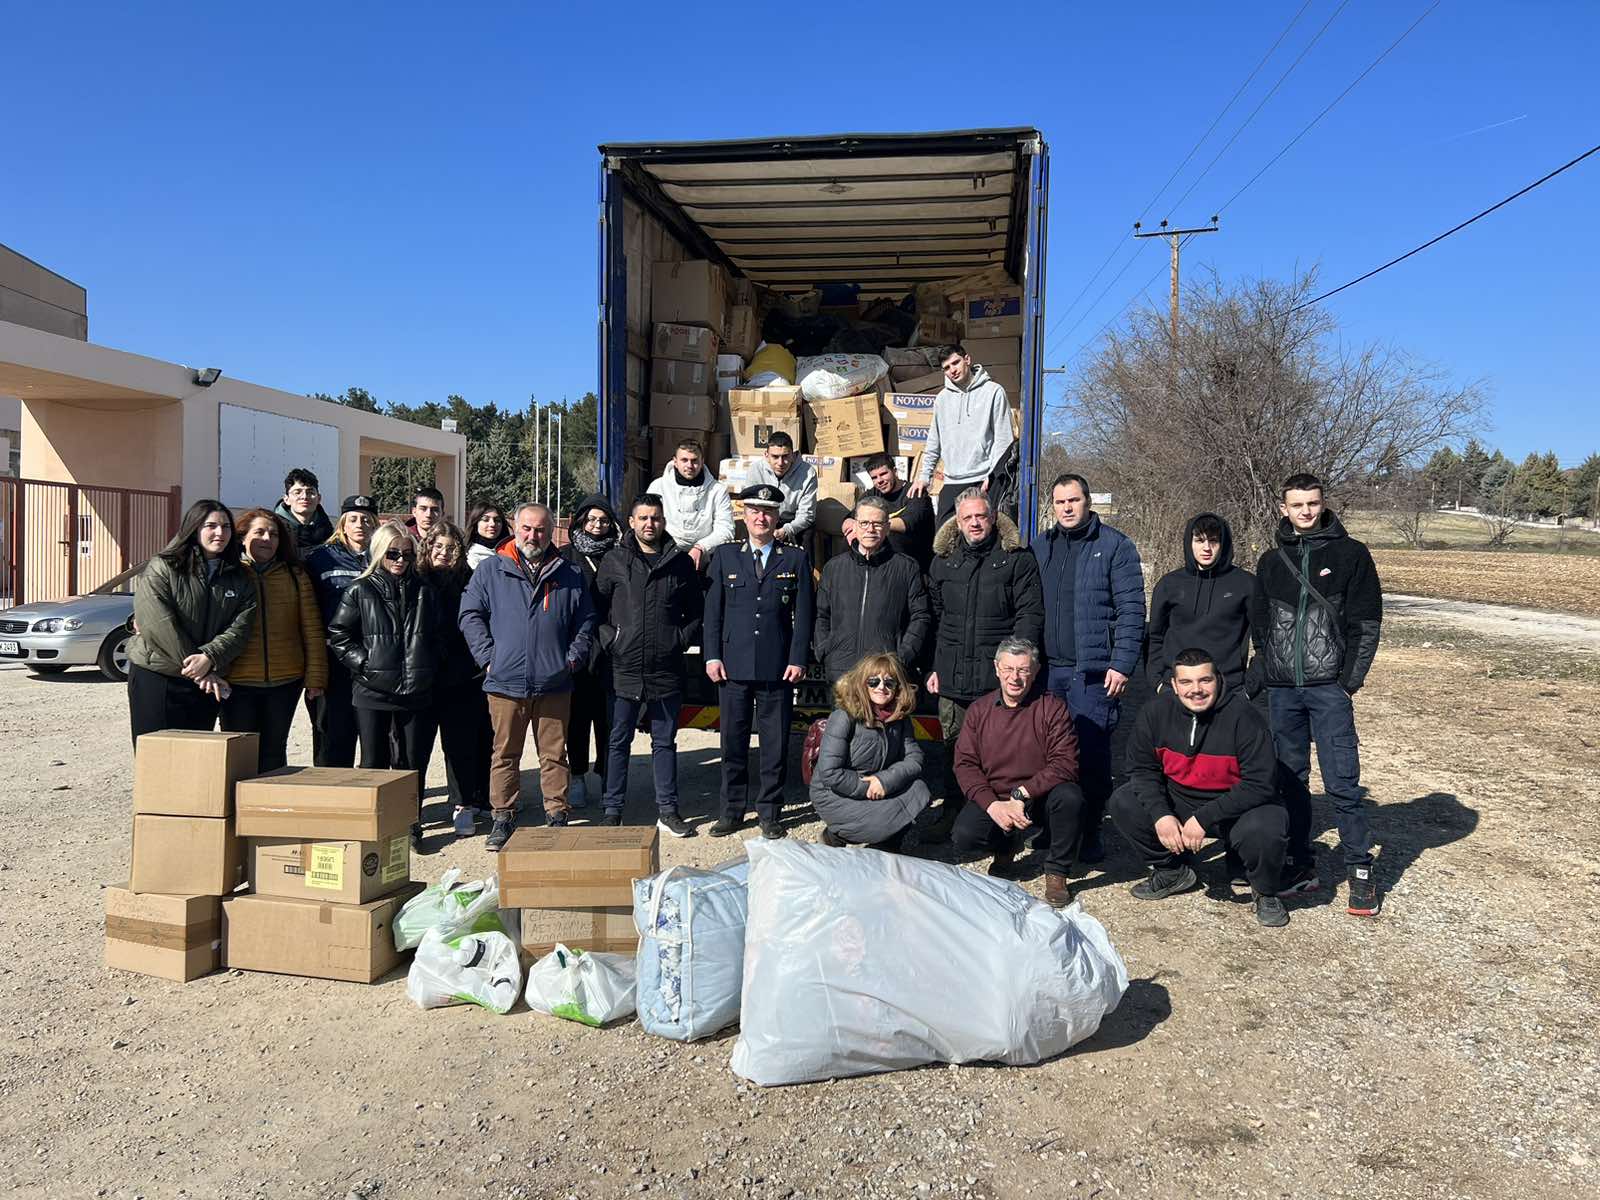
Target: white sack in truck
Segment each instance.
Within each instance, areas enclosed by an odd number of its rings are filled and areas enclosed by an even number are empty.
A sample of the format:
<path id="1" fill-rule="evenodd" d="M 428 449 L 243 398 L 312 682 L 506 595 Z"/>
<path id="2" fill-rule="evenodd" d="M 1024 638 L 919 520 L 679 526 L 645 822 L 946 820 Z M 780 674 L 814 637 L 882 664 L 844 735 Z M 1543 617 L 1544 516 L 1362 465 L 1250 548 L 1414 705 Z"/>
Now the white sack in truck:
<path id="1" fill-rule="evenodd" d="M 888 364 L 878 355 L 851 353 L 833 353 L 797 359 L 797 382 L 805 399 L 811 401 L 824 401 L 854 396 L 870 391 L 888 372 Z"/>
<path id="2" fill-rule="evenodd" d="M 1090 1036 L 1120 1001 L 1128 983 L 1127 970 L 1101 925 L 1077 904 L 1056 911 L 1015 885 L 945 864 L 868 851 L 833 849 L 800 841 L 747 842 L 751 865 L 741 1004 L 741 1033 L 729 1064 L 735 1073 L 765 1087 L 908 1068 L 931 1062 L 998 1061 L 1013 1065 L 1038 1063 Z"/>

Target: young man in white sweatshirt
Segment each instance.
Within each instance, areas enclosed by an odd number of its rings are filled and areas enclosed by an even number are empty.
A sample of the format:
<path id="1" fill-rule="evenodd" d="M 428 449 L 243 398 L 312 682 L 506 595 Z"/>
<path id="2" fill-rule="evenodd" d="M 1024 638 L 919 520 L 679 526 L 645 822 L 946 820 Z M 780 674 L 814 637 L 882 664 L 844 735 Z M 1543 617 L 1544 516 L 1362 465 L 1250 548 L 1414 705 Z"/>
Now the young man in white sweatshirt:
<path id="1" fill-rule="evenodd" d="M 650 491 L 662 499 L 667 531 L 680 548 L 689 553 L 697 568 L 703 569 L 713 549 L 732 540 L 734 527 L 731 499 L 727 490 L 703 462 L 704 450 L 698 441 L 687 439 L 677 445 L 674 456 Z"/>
<path id="2" fill-rule="evenodd" d="M 986 493 L 992 476 L 1014 441 L 1007 394 L 1003 386 L 992 380 L 982 365 L 974 365 L 968 352 L 958 344 L 943 349 L 940 362 L 946 380 L 935 401 L 933 419 L 917 477 L 907 492 L 912 497 L 924 495 L 939 463 L 944 464 L 944 483 L 936 506 L 935 525 L 937 529 L 953 511 L 956 498 L 968 487 L 977 486 Z"/>

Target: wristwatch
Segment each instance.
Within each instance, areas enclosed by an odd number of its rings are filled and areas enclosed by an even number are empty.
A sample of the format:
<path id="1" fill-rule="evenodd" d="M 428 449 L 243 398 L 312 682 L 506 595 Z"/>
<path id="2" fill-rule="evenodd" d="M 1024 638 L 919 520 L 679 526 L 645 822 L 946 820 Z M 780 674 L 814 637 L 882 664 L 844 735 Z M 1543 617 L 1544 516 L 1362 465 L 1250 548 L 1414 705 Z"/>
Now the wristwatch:
<path id="1" fill-rule="evenodd" d="M 1026 793 L 1023 787 L 1019 785 L 1011 790 L 1010 795 L 1010 800 L 1026 803 L 1027 797 Z"/>

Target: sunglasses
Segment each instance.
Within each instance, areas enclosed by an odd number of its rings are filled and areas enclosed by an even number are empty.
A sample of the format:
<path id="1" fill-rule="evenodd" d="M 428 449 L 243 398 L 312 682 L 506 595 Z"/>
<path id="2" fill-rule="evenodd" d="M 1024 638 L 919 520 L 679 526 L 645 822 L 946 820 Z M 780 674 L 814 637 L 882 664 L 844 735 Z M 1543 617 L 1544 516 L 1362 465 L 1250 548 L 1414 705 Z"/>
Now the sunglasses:
<path id="1" fill-rule="evenodd" d="M 870 676 L 865 681 L 866 685 L 872 689 L 883 688 L 892 691 L 898 691 L 900 686 L 899 681 L 893 677 L 881 676 Z"/>
<path id="2" fill-rule="evenodd" d="M 415 552 L 410 550 L 400 550 L 390 549 L 385 552 L 384 556 L 387 561 L 414 561 L 416 557 Z"/>

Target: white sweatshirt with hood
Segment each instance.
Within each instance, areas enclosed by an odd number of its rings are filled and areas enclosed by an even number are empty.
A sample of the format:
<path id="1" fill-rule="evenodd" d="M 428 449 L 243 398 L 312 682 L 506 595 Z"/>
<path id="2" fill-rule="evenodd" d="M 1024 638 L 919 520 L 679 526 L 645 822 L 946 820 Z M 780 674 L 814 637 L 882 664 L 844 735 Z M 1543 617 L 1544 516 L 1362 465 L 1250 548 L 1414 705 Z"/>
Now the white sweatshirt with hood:
<path id="1" fill-rule="evenodd" d="M 669 462 L 660 478 L 650 490 L 662 499 L 667 532 L 681 549 L 688 550 L 698 545 L 707 551 L 732 540 L 734 527 L 731 499 L 727 489 L 708 468 L 702 467 L 700 482 L 686 487 L 679 482 L 675 467 Z"/>
<path id="2" fill-rule="evenodd" d="M 945 486 L 977 483 L 991 475 L 1014 440 L 1006 390 L 990 378 L 984 366 L 975 363 L 964 388 L 946 380 L 934 404 L 933 418 L 918 476 L 923 484 L 931 481 L 937 464 L 943 461 Z"/>

